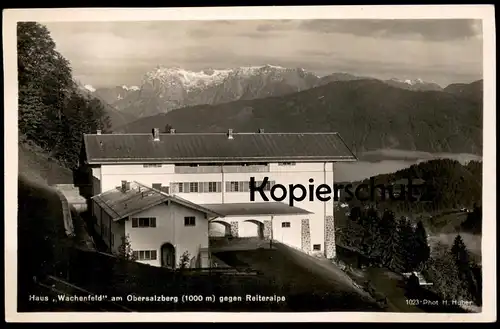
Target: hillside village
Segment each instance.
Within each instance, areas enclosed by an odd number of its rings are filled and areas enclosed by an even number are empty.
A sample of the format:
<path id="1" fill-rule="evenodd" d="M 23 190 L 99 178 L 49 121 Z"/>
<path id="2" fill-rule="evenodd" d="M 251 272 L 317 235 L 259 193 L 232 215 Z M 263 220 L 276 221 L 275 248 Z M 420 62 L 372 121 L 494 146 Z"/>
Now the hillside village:
<path id="1" fill-rule="evenodd" d="M 480 239 L 482 228 L 482 162 L 471 161 L 467 164 L 445 159 L 423 162 L 392 174 L 375 176 L 377 183 L 389 184 L 412 176 L 427 182 L 430 203 L 380 202 L 351 202 L 342 207 L 335 201 L 306 200 L 291 207 L 282 201 L 248 201 L 250 177 L 260 183 L 270 177 L 261 189 L 269 196 L 279 185 L 299 184 L 310 179 L 319 184 L 333 184 L 337 164 L 357 161 L 357 153 L 392 146 L 431 152 L 482 153 L 480 82 L 442 87 L 420 81 L 381 80 L 339 74 L 321 78 L 295 69 L 286 69 L 284 75 L 300 75 L 309 83 L 306 88 L 267 86 L 252 95 L 241 95 L 236 99 L 215 99 L 206 95 L 210 91 L 196 91 L 192 99 L 174 100 L 177 104 L 160 115 L 157 105 L 149 107 L 139 98 L 126 110 L 108 100 L 114 98 L 137 97 L 144 86 L 124 89 L 129 97 L 83 85 L 73 80 L 71 64 L 58 52 L 47 28 L 37 23 L 18 24 L 19 113 L 19 295 L 19 310 L 70 310 L 66 304 L 46 305 L 26 302 L 31 295 L 49 294 L 139 296 L 198 294 L 204 296 L 243 295 L 240 303 L 136 303 L 119 299 L 91 305 L 83 303 L 78 310 L 161 311 L 226 310 L 320 311 L 461 312 L 477 311 L 482 302 L 481 254 L 470 250 L 468 239 Z M 406 298 L 473 300 L 474 307 L 424 308 L 406 304 L 405 299 Z M 367 111 L 377 94 L 399 102 L 381 102 L 376 112 Z M 436 119 L 437 124 L 426 122 L 427 110 L 452 120 Z M 276 75 L 283 69 L 268 65 L 254 69 Z M 412 127 L 414 134 L 408 137 L 407 116 L 416 111 Z M 441 234 L 451 235 L 451 243 L 431 239 Z M 254 303 L 245 296 L 267 299 L 268 303 Z M 466 132 L 458 136 L 450 133 L 458 128 Z M 271 97 L 264 97 L 268 90 L 277 90 Z"/>

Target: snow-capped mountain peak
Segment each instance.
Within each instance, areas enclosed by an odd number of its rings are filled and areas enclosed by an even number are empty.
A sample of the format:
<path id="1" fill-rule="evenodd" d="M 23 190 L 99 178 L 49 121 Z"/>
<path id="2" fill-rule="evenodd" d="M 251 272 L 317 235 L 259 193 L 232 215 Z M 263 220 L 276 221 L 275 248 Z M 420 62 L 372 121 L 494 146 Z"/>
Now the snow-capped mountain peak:
<path id="1" fill-rule="evenodd" d="M 192 71 L 181 68 L 177 66 L 170 67 L 158 66 L 150 72 L 146 73 L 143 79 L 143 84 L 161 84 L 173 88 L 178 87 L 182 87 L 188 92 L 195 90 L 204 89 L 221 84 L 227 79 L 231 77 L 245 78 L 256 75 L 272 73 L 288 72 L 294 70 L 275 65 L 266 64 L 257 66 L 247 66 L 225 69 L 216 69 L 210 68 L 199 71 Z"/>
<path id="2" fill-rule="evenodd" d="M 130 86 L 122 85 L 122 89 L 129 91 L 137 91 L 141 89 L 137 86 Z"/>
<path id="3" fill-rule="evenodd" d="M 91 92 L 95 92 L 97 90 L 91 85 L 87 84 L 87 85 L 82 86 L 87 90 Z"/>
<path id="4" fill-rule="evenodd" d="M 418 79 L 410 80 L 408 79 L 403 82 L 410 85 L 422 84 L 425 82 L 421 79 L 417 78 Z"/>
<path id="5" fill-rule="evenodd" d="M 173 87 L 177 85 L 183 86 L 188 91 L 195 88 L 205 87 L 222 82 L 226 77 L 230 74 L 231 70 L 227 70 L 209 69 L 197 72 L 183 69 L 177 66 L 171 67 L 158 66 L 153 70 L 145 74 L 143 79 L 143 83 L 147 83 L 152 81 L 156 81 L 167 86 Z"/>

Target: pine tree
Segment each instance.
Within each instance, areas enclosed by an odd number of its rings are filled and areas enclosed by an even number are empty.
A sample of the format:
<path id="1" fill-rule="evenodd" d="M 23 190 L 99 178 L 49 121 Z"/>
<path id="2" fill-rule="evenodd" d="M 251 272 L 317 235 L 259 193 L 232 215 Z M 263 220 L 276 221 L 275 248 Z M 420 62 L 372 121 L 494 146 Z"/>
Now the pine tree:
<path id="1" fill-rule="evenodd" d="M 447 247 L 442 245 L 437 248 L 440 251 L 436 255 L 429 259 L 423 273 L 428 280 L 433 283 L 432 289 L 444 299 L 457 299 L 463 296 L 462 291 L 463 289 L 461 285 L 458 271 L 451 253 Z"/>
<path id="2" fill-rule="evenodd" d="M 380 228 L 379 224 L 380 220 L 378 213 L 375 208 L 371 208 L 362 213 L 362 227 L 363 231 L 361 245 L 361 250 L 364 255 L 373 259 L 374 260 L 379 259 L 381 255 L 380 248 L 381 243 L 380 240 Z"/>
<path id="3" fill-rule="evenodd" d="M 402 257 L 404 261 L 404 271 L 413 271 L 415 262 L 415 246 L 414 231 L 411 224 L 409 220 L 402 216 L 398 224 L 399 248 L 400 248 Z"/>
<path id="4" fill-rule="evenodd" d="M 463 297 L 470 298 L 472 294 L 470 291 L 475 289 L 471 289 L 472 286 L 474 286 L 473 281 L 473 277 L 471 268 L 470 263 L 470 258 L 469 253 L 461 236 L 457 235 L 454 241 L 453 245 L 451 249 L 451 254 L 453 258 L 455 265 L 459 275 L 459 279 L 463 290 Z"/>
<path id="5" fill-rule="evenodd" d="M 398 272 L 404 270 L 404 261 L 402 257 L 400 246 L 398 229 L 397 224 L 394 213 L 390 210 L 386 210 L 383 215 L 381 219 L 380 225 L 381 257 L 381 261 L 383 265 L 394 270 Z"/>
<path id="6" fill-rule="evenodd" d="M 185 251 L 181 256 L 179 260 L 178 268 L 182 270 L 187 268 L 190 266 L 190 262 L 191 258 L 189 252 L 187 251 Z"/>
<path id="7" fill-rule="evenodd" d="M 417 224 L 414 235 L 415 247 L 415 255 L 414 264 L 411 264 L 416 268 L 421 268 L 425 262 L 429 259 L 430 255 L 430 248 L 427 239 L 427 233 L 423 224 L 421 220 Z"/>
<path id="8" fill-rule="evenodd" d="M 132 261 L 136 260 L 131 244 L 129 234 L 125 235 L 127 236 L 122 236 L 121 239 L 121 245 L 119 246 L 118 253 L 118 257 L 123 259 Z"/>

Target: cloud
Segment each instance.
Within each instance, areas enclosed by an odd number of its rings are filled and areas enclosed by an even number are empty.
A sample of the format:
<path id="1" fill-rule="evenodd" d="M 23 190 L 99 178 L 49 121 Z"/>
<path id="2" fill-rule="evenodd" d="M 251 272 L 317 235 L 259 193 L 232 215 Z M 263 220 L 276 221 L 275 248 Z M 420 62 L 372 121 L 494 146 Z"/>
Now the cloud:
<path id="1" fill-rule="evenodd" d="M 214 34 L 213 33 L 211 30 L 207 29 L 200 29 L 196 28 L 198 29 L 193 29 L 188 31 L 187 33 L 190 37 L 197 38 L 205 38 L 210 37 Z"/>
<path id="2" fill-rule="evenodd" d="M 431 41 L 445 41 L 477 37 L 481 37 L 481 21 L 476 20 L 454 19 L 442 19 L 438 20 L 432 19 L 425 20 L 419 19 L 391 20 L 351 19 L 346 20 L 308 20 L 299 25 L 301 29 L 312 32 L 331 33 L 340 33 L 358 36 L 401 39 L 419 37 Z"/>
<path id="3" fill-rule="evenodd" d="M 482 71 L 482 39 L 469 37 L 481 33 L 481 21 L 440 20 L 417 21 L 389 20 L 317 20 L 312 21 L 296 20 L 235 20 L 231 21 L 164 21 L 142 22 L 75 22 L 47 23 L 57 49 L 70 62 L 74 72 L 84 83 L 99 87 L 104 85 L 139 84 L 144 74 L 158 65 L 177 66 L 193 70 L 269 64 L 291 67 L 301 67 L 322 75 L 338 72 L 385 77 L 412 78 L 417 77 L 442 84 L 470 80 L 464 78 L 480 76 Z"/>
<path id="4" fill-rule="evenodd" d="M 296 29 L 297 25 L 293 20 L 278 20 L 274 21 L 270 21 L 263 24 L 259 24 L 256 28 L 256 30 L 260 32 L 277 31 L 284 31 Z"/>

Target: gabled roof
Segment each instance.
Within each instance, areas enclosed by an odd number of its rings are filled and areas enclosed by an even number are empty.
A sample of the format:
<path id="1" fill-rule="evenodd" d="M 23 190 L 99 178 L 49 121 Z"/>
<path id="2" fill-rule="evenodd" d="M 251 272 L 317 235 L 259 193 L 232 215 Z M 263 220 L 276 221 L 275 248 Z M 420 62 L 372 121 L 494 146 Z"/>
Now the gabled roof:
<path id="1" fill-rule="evenodd" d="M 176 133 L 159 135 L 159 140 L 155 141 L 152 134 L 85 134 L 84 139 L 87 161 L 90 164 L 119 163 L 152 163 L 156 162 L 179 163 L 192 163 L 271 162 L 277 162 L 296 161 L 301 162 L 344 161 L 355 161 L 356 158 L 341 138 L 338 133 L 327 132 L 329 133 L 232 133 L 232 138 L 228 138 L 228 133 Z"/>
<path id="2" fill-rule="evenodd" d="M 220 214 L 184 199 L 177 196 L 170 195 L 137 182 L 130 182 L 130 189 L 124 192 L 121 188 L 116 188 L 92 197 L 92 199 L 110 216 L 112 220 L 116 221 L 148 209 L 168 201 L 174 202 L 188 208 L 202 212 L 212 216 L 221 216 Z"/>

